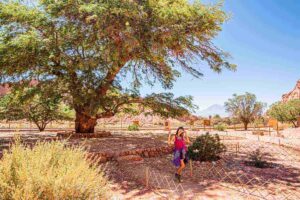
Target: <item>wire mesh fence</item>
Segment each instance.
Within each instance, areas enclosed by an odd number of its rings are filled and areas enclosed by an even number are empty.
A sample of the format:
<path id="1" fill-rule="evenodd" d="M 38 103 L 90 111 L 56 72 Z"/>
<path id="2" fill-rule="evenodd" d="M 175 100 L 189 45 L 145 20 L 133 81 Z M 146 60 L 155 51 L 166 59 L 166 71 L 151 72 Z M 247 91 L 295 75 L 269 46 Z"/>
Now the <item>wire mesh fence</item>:
<path id="1" fill-rule="evenodd" d="M 264 139 L 242 139 L 239 137 L 235 139 L 231 136 L 229 139 L 225 137 L 221 137 L 227 148 L 227 152 L 223 154 L 221 159 L 215 162 L 208 162 L 202 163 L 194 162 L 190 162 L 190 167 L 186 170 L 187 177 L 189 173 L 193 174 L 182 184 L 173 180 L 171 175 L 167 175 L 163 172 L 157 171 L 152 168 L 145 174 L 145 185 L 158 189 L 169 189 L 175 192 L 184 193 L 189 184 L 210 181 L 220 185 L 225 188 L 233 190 L 237 192 L 246 199 L 252 199 L 293 200 L 300 199 L 300 152 L 293 148 L 289 148 L 279 143 L 271 142 Z M 257 168 L 250 163 L 249 157 L 259 149 L 261 155 L 264 155 L 264 161 L 269 164 L 264 168 Z"/>
<path id="2" fill-rule="evenodd" d="M 222 159 L 215 162 L 205 162 L 201 163 L 195 162 L 191 162 L 185 170 L 184 179 L 184 183 L 178 183 L 174 178 L 175 169 L 171 163 L 172 155 L 166 156 L 162 158 L 145 159 L 145 163 L 113 163 L 118 166 L 109 166 L 110 170 L 114 171 L 116 179 L 122 179 L 117 182 L 135 181 L 142 187 L 157 189 L 164 189 L 176 193 L 185 194 L 191 185 L 197 185 L 208 182 L 214 184 L 222 186 L 224 188 L 232 190 L 245 199 L 263 199 L 282 200 L 289 199 L 293 200 L 300 199 L 300 162 L 299 139 L 295 138 L 287 138 L 264 136 L 259 136 L 245 133 L 241 134 L 223 132 L 219 134 L 222 141 L 227 146 L 227 151 L 222 155 Z M 250 164 L 250 155 L 259 149 L 265 160 L 268 164 L 266 168 L 257 168 Z M 8 144 L 8 139 L 2 140 L 1 146 Z M 160 159 L 166 159 L 159 163 Z M 171 169 L 165 170 L 169 167 Z"/>

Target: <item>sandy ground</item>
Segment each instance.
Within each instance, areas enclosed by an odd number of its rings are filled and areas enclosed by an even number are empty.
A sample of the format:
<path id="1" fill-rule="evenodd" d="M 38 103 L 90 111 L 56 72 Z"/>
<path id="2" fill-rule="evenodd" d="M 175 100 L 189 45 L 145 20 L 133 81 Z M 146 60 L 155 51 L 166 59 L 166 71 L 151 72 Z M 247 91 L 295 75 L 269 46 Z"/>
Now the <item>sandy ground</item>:
<path id="1" fill-rule="evenodd" d="M 136 162 L 132 161 L 120 162 L 114 161 L 104 164 L 107 175 L 111 182 L 111 187 L 113 191 L 111 199 L 277 199 L 300 199 L 300 153 L 297 149 L 300 145 L 298 137 L 298 131 L 282 138 L 283 137 L 265 136 L 255 136 L 248 132 L 240 131 L 242 132 L 218 132 L 222 140 L 226 145 L 228 150 L 217 163 L 202 163 L 192 162 L 192 171 L 189 164 L 183 174 L 184 181 L 181 185 L 175 181 L 173 176 L 175 169 L 171 162 L 173 155 L 166 155 L 154 158 L 146 158 L 142 161 Z M 163 131 L 141 131 L 137 132 L 115 132 L 111 138 L 105 138 L 91 139 L 86 141 L 80 140 L 74 140 L 70 143 L 77 144 L 84 143 L 89 151 L 116 151 L 119 149 L 133 149 L 161 145 L 165 145 L 167 136 L 167 132 Z M 273 164 L 272 168 L 261 169 L 246 165 L 244 161 L 248 159 L 250 153 L 258 148 L 266 154 L 266 160 Z M 48 138 L 52 138 L 56 134 L 49 132 L 39 133 L 29 132 L 20 133 L 26 142 L 34 142 L 38 140 Z M 9 148 L 9 142 L 11 141 L 13 133 L 0 132 L 0 150 Z M 194 131 L 189 133 L 192 138 L 205 132 Z M 146 177 L 148 177 L 148 187 L 146 187 Z"/>

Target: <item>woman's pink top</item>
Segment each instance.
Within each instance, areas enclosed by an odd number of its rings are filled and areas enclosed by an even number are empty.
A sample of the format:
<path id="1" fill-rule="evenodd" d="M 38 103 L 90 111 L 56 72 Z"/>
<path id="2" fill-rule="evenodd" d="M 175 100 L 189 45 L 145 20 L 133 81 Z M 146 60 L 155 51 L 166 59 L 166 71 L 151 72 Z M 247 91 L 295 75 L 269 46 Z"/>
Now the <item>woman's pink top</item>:
<path id="1" fill-rule="evenodd" d="M 180 150 L 184 148 L 186 150 L 187 149 L 184 141 L 183 137 L 179 137 L 175 136 L 175 143 L 174 141 L 175 148 L 176 150 Z"/>

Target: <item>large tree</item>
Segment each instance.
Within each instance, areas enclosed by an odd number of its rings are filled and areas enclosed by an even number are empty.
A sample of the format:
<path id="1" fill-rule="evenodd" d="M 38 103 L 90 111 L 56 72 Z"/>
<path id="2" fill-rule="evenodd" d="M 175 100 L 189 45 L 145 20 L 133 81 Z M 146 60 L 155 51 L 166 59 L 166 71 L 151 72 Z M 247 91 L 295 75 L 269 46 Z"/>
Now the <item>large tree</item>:
<path id="1" fill-rule="evenodd" d="M 258 102 L 255 95 L 247 92 L 243 95 L 238 95 L 234 94 L 232 98 L 228 99 L 228 100 L 225 104 L 225 108 L 227 112 L 229 112 L 232 116 L 233 117 L 241 121 L 244 125 L 244 129 L 247 130 L 248 126 L 249 123 L 253 122 L 256 118 L 261 116 L 264 108 L 265 104 L 261 102 Z"/>
<path id="2" fill-rule="evenodd" d="M 283 123 L 285 122 L 290 123 L 291 123 L 295 126 L 293 127 L 297 127 L 297 120 L 300 115 L 300 100 L 298 100 L 294 99 L 296 100 L 291 100 L 287 102 L 278 102 L 273 104 L 268 111 L 268 115 L 274 118 Z"/>
<path id="3" fill-rule="evenodd" d="M 234 65 L 227 62 L 228 54 L 215 46 L 212 41 L 227 18 L 220 4 L 208 6 L 196 1 L 192 3 L 187 0 L 73 0 L 64 1 L 42 0 L 31 2 L 11 1 L 0 1 L 0 73 L 1 82 L 9 82 L 11 86 L 18 85 L 26 85 L 31 79 L 35 79 L 42 83 L 46 81 L 67 98 L 66 102 L 76 111 L 76 132 L 93 132 L 97 119 L 111 117 L 129 104 L 138 103 L 151 108 L 154 112 L 172 117 L 186 113 L 193 108 L 191 97 L 181 97 L 175 98 L 171 93 L 161 94 L 152 94 L 148 96 L 141 97 L 138 91 L 143 82 L 152 85 L 156 82 L 160 82 L 165 89 L 172 89 L 173 83 L 183 70 L 197 77 L 203 76 L 198 65 L 192 65 L 192 61 L 198 58 L 213 70 L 219 72 L 224 68 L 235 69 Z M 123 79 L 130 80 L 132 84 L 125 86 Z"/>

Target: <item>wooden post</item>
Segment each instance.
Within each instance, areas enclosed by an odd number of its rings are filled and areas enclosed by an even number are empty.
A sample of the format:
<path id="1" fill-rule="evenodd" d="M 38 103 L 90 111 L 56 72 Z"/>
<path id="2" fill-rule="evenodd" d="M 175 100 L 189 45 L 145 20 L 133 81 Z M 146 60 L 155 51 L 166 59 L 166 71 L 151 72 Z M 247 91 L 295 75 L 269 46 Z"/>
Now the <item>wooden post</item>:
<path id="1" fill-rule="evenodd" d="M 121 126 L 121 132 L 122 130 L 122 125 L 123 127 L 122 120 L 122 116 L 120 120 Z"/>
<path id="2" fill-rule="evenodd" d="M 278 143 L 279 141 L 279 147 L 281 144 L 281 142 L 279 138 Z"/>
<path id="3" fill-rule="evenodd" d="M 192 160 L 190 158 L 189 162 L 190 168 L 190 177 L 194 176 L 193 175 L 193 171 Z"/>
<path id="4" fill-rule="evenodd" d="M 149 167 L 146 167 L 145 172 L 145 185 L 148 189 L 149 185 Z"/>
<path id="5" fill-rule="evenodd" d="M 269 132 L 269 136 L 271 136 L 271 131 L 270 126 L 268 126 Z"/>
<path id="6" fill-rule="evenodd" d="M 171 125 L 169 120 L 166 120 L 164 123 L 164 130 L 169 130 L 167 131 L 171 130 Z"/>

